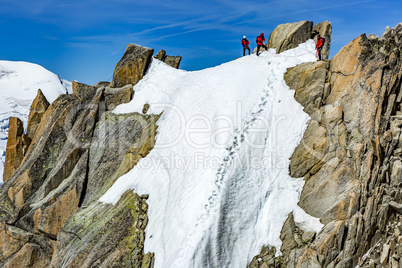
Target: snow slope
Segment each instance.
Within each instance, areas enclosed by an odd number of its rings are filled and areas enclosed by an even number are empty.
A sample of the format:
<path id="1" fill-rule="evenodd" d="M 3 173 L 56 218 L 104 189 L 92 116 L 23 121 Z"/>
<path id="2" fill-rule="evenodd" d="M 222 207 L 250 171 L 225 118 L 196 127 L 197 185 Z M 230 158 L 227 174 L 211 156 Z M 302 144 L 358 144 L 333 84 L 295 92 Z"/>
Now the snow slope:
<path id="1" fill-rule="evenodd" d="M 49 102 L 53 102 L 60 94 L 65 94 L 67 89 L 71 94 L 71 83 L 65 80 L 61 80 L 58 76 L 52 73 L 40 66 L 35 64 L 24 62 L 0 61 L 0 183 L 2 183 L 5 155 L 8 133 L 9 117 L 19 117 L 24 123 L 24 128 L 26 128 L 30 106 L 37 94 L 37 90 L 41 89 Z"/>
<path id="2" fill-rule="evenodd" d="M 322 226 L 318 220 L 308 215 L 297 205 L 304 182 L 302 178 L 296 180 L 288 175 L 289 159 L 302 137 L 309 117 L 294 99 L 294 91 L 289 89 L 282 78 L 287 69 L 302 62 L 315 61 L 314 42 L 310 40 L 297 48 L 275 55 L 273 50 L 257 55 L 247 56 L 213 68 L 192 72 L 174 69 L 154 59 L 146 76 L 135 87 L 135 96 L 131 102 L 117 107 L 115 113 L 141 112 L 145 103 L 150 103 L 150 113 L 163 113 L 159 121 L 155 148 L 128 173 L 120 178 L 100 200 L 107 203 L 116 203 L 126 190 L 133 189 L 139 194 L 149 194 L 149 221 L 146 231 L 145 252 L 155 252 L 155 267 L 245 267 L 264 245 L 280 247 L 280 231 L 289 213 L 294 211 L 296 222 L 306 230 L 319 231 Z"/>

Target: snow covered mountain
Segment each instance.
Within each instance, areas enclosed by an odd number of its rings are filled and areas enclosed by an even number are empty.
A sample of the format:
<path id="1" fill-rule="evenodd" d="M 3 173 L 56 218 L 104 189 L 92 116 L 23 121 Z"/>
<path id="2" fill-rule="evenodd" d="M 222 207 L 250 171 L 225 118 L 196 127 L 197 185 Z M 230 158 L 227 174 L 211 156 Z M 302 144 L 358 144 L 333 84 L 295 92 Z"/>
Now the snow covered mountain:
<path id="1" fill-rule="evenodd" d="M 287 69 L 301 63 L 315 61 L 313 39 L 298 47 L 276 55 L 274 49 L 263 53 L 259 58 L 255 55 L 247 56 L 214 68 L 193 72 L 174 69 L 161 62 L 153 60 L 146 76 L 134 88 L 135 96 L 131 102 L 117 107 L 113 113 L 122 114 L 142 111 L 144 103 L 150 105 L 149 113 L 157 114 L 164 112 L 158 122 L 158 132 L 155 147 L 147 157 L 142 159 L 133 170 L 120 178 L 100 200 L 115 205 L 126 190 L 131 189 L 141 195 L 149 194 L 149 223 L 146 230 L 145 251 L 155 252 L 155 267 L 245 267 L 265 244 L 281 248 L 280 231 L 289 213 L 294 212 L 296 222 L 307 230 L 318 232 L 322 226 L 318 220 L 307 215 L 297 204 L 304 182 L 302 178 L 294 179 L 289 176 L 289 159 L 303 135 L 309 116 L 303 112 L 303 108 L 294 98 L 294 92 L 284 83 L 283 76 Z"/>
<path id="2" fill-rule="evenodd" d="M 145 103 L 149 106 L 147 114 L 160 114 L 155 146 L 132 170 L 120 177 L 100 199 L 101 203 L 116 205 L 125 191 L 132 189 L 139 195 L 149 195 L 148 224 L 146 228 L 145 251 L 155 253 L 155 267 L 245 267 L 265 244 L 281 248 L 280 234 L 283 224 L 292 211 L 296 223 L 306 231 L 318 232 L 322 227 L 321 222 L 307 214 L 297 205 L 304 182 L 302 178 L 296 179 L 289 176 L 290 157 L 303 136 L 309 116 L 303 111 L 303 107 L 294 99 L 294 93 L 285 83 L 283 77 L 287 69 L 301 63 L 315 61 L 314 41 L 310 40 L 295 48 L 276 55 L 274 48 L 257 56 L 253 54 L 213 68 L 192 72 L 175 69 L 156 59 L 152 60 L 145 76 L 134 88 L 135 95 L 131 102 L 119 106 L 112 112 L 117 116 L 129 116 L 136 112 L 142 114 Z M 36 65 L 4 62 L 1 88 L 18 88 L 16 92 L 4 91 L 2 98 L 10 104 L 3 114 L 5 127 L 10 114 L 16 115 L 26 122 L 30 103 L 36 95 L 36 90 L 40 87 L 50 102 L 66 91 L 57 76 Z M 54 190 L 53 174 L 70 174 L 66 169 L 61 172 L 52 171 L 48 181 L 41 179 L 37 198 L 48 195 L 45 200 L 54 200 L 51 195 L 59 196 L 63 188 L 75 184 L 64 182 Z M 108 133 L 97 134 L 97 124 L 89 155 L 89 187 L 100 182 L 98 178 L 92 178 L 92 162 L 100 156 L 96 145 L 105 143 L 97 140 Z M 58 138 L 49 136 L 49 152 L 31 152 L 26 163 L 32 163 L 35 154 L 41 158 L 59 151 L 50 145 Z M 49 127 L 74 124 L 82 119 L 76 119 L 70 123 L 49 124 L 54 120 L 65 120 L 57 115 L 55 119 L 48 119 Z M 80 157 L 75 156 L 70 159 L 55 161 L 60 164 L 66 161 L 69 170 Z M 77 154 L 77 150 L 60 154 L 61 159 Z M 50 156 L 42 165 L 49 166 L 56 156 Z M 15 178 L 6 184 L 13 189 L 20 186 L 12 186 L 19 179 Z M 67 97 L 73 108 L 76 101 L 72 101 L 78 93 Z M 29 174 L 35 174 L 35 164 L 27 164 L 31 170 Z M 92 195 L 98 190 L 87 188 L 87 195 Z M 58 261 L 67 256 L 56 254 Z M 68 115 L 65 122 L 77 116 Z M 31 204 L 33 211 L 37 209 L 36 204 Z M 113 140 L 125 138 L 117 135 Z M 95 105 L 96 95 L 90 105 Z M 99 93 L 103 89 L 91 89 Z M 4 128 L 4 138 L 8 129 Z M 48 211 L 44 206 L 40 211 Z M 37 145 L 44 142 L 36 140 Z M 85 196 L 78 199 L 87 200 Z M 82 213 L 89 215 L 93 212 Z"/>
<path id="3" fill-rule="evenodd" d="M 277 26 L 276 49 L 286 49 L 277 55 L 273 48 L 257 56 L 246 56 L 213 68 L 192 72 L 174 69 L 153 57 L 153 49 L 130 43 L 115 69 L 112 83 L 101 82 L 93 86 L 73 82 L 74 93 L 60 95 L 50 106 L 42 99 L 31 109 L 33 114 L 46 110 L 46 117 L 30 117 L 28 124 L 37 123 L 28 152 L 21 155 L 22 131 L 11 131 L 5 169 L 11 176 L 0 188 L 0 267 L 19 267 L 22 260 L 29 260 L 29 267 L 251 267 L 367 267 L 375 263 L 395 267 L 401 264 L 396 241 L 401 241 L 402 203 L 402 81 L 401 77 L 402 23 L 386 31 L 382 37 L 360 35 L 329 60 L 315 61 L 312 32 L 316 30 L 329 41 L 332 27 L 329 22 L 303 22 Z M 11 93 L 16 113 L 26 104 Z M 7 163 L 18 163 L 15 169 Z"/>
<path id="4" fill-rule="evenodd" d="M 0 182 L 2 182 L 3 175 L 3 171 L 8 132 L 9 117 L 19 117 L 24 123 L 24 128 L 26 129 L 30 106 L 37 94 L 37 90 L 41 89 L 49 102 L 53 102 L 60 94 L 71 93 L 71 83 L 65 80 L 61 80 L 57 75 L 36 64 L 24 62 L 0 61 Z"/>

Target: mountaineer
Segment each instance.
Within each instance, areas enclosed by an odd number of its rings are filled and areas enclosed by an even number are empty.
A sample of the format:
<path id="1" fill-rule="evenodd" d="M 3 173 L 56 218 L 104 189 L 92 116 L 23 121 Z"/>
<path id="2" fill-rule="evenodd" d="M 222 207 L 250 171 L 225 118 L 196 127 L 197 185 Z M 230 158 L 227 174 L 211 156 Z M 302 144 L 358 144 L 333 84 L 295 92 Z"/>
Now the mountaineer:
<path id="1" fill-rule="evenodd" d="M 249 42 L 246 37 L 247 36 L 244 36 L 241 42 L 241 43 L 243 47 L 243 56 L 245 56 L 245 52 L 247 48 L 249 54 L 250 56 L 250 53 Z"/>
<path id="2" fill-rule="evenodd" d="M 316 45 L 315 47 L 317 51 L 316 56 L 318 61 L 322 60 L 321 51 L 325 41 L 326 40 L 319 35 L 321 34 L 317 34 L 317 40 Z"/>
<path id="3" fill-rule="evenodd" d="M 264 49 L 265 47 L 265 50 L 268 50 L 266 44 L 265 46 L 263 42 L 265 41 L 264 33 L 262 33 L 258 36 L 257 37 L 256 41 L 257 45 L 257 53 L 256 51 L 257 56 L 259 56 L 259 52 L 261 45 Z"/>

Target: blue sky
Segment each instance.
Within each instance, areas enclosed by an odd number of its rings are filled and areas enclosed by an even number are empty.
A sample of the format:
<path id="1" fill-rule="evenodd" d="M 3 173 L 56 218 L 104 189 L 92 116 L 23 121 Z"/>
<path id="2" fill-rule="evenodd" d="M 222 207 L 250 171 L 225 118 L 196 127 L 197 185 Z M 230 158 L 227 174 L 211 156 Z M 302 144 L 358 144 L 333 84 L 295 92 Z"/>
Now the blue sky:
<path id="1" fill-rule="evenodd" d="M 402 21 L 402 0 L 350 0 L 328 1 L 295 0 L 265 1 L 223 0 L 216 1 L 154 0 L 133 1 L 125 0 L 106 1 L 84 0 L 39 0 L 0 0 L 0 60 L 26 61 L 36 63 L 68 80 L 76 80 L 91 85 L 104 80 L 110 81 L 115 65 L 120 59 L 128 43 L 134 43 L 153 48 L 157 51 L 164 48 L 169 55 L 179 55 L 183 57 L 180 69 L 197 70 L 215 66 L 234 59 L 242 55 L 240 41 L 243 35 L 247 35 L 254 49 L 254 39 L 261 31 L 268 37 L 278 24 L 308 20 L 316 23 L 327 20 L 331 21 L 333 28 L 331 56 L 335 55 L 342 47 L 363 33 L 381 35 L 387 25 L 393 27 Z"/>

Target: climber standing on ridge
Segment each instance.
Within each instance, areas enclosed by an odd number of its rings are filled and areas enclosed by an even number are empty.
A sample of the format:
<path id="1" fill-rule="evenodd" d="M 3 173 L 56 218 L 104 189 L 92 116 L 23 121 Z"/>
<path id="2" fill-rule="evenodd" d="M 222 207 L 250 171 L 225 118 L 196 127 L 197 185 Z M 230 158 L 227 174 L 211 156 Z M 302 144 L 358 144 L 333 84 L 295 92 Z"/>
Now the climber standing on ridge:
<path id="1" fill-rule="evenodd" d="M 268 50 L 266 44 L 265 46 L 263 42 L 265 41 L 264 33 L 262 33 L 258 36 L 257 37 L 256 41 L 257 45 L 257 50 L 256 55 L 259 56 L 259 52 L 261 45 L 264 49 L 265 47 L 265 50 Z"/>
<path id="2" fill-rule="evenodd" d="M 321 51 L 325 41 L 326 40 L 319 35 L 321 34 L 317 34 L 317 40 L 316 45 L 315 47 L 317 51 L 316 56 L 318 61 L 321 61 L 322 60 Z"/>
<path id="3" fill-rule="evenodd" d="M 241 42 L 241 43 L 243 47 L 243 56 L 245 56 L 245 52 L 247 48 L 248 51 L 249 56 L 250 54 L 249 42 L 246 37 L 247 36 L 244 36 Z"/>

